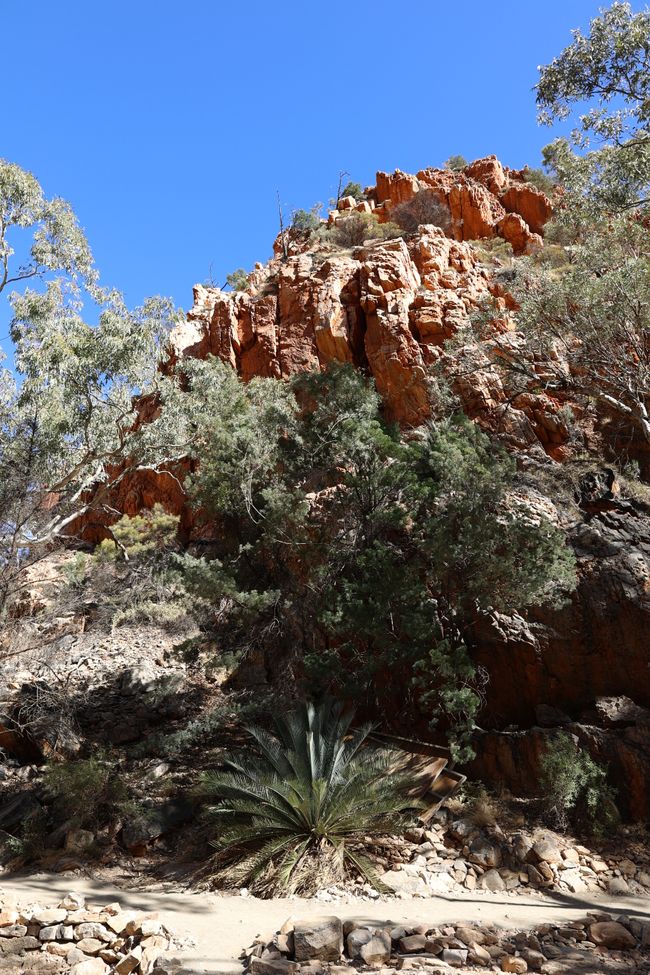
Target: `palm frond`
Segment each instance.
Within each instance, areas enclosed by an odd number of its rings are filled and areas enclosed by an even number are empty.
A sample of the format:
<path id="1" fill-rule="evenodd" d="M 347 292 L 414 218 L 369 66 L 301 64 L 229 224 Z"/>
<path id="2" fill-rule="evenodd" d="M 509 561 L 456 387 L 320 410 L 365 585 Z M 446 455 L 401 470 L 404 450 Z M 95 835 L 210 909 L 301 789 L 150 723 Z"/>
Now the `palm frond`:
<path id="1" fill-rule="evenodd" d="M 277 718 L 275 735 L 257 727 L 248 729 L 255 752 L 231 757 L 222 770 L 205 773 L 198 792 L 206 802 L 206 814 L 219 830 L 212 843 L 216 850 L 217 876 L 221 883 L 245 883 L 261 894 L 282 891 L 306 892 L 316 890 L 317 884 L 341 879 L 349 869 L 359 873 L 379 889 L 381 885 L 369 859 L 357 848 L 365 835 L 398 829 L 407 811 L 414 811 L 419 803 L 408 795 L 412 782 L 404 775 L 391 774 L 391 754 L 367 743 L 371 725 L 351 730 L 352 714 L 330 699 L 317 706 L 308 702 Z"/>

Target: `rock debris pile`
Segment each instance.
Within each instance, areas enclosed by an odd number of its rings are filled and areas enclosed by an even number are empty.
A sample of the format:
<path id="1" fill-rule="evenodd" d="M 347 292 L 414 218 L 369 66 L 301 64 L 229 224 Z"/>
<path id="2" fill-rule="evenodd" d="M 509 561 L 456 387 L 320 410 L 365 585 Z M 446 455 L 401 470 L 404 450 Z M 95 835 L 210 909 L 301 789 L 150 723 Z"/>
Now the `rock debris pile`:
<path id="1" fill-rule="evenodd" d="M 488 924 L 470 922 L 437 927 L 421 924 L 372 923 L 350 920 L 344 922 L 334 916 L 303 921 L 289 919 L 272 939 L 259 938 L 243 953 L 250 975 L 352 975 L 361 968 L 378 970 L 384 975 L 389 975 L 396 970 L 420 969 L 430 972 L 440 972 L 484 970 L 517 973 L 540 972 L 544 975 L 591 975 L 604 972 L 625 972 L 644 973 L 650 971 L 650 920 L 630 917 L 614 918 L 606 913 L 589 913 L 583 919 L 568 921 L 563 925 L 543 924 L 526 931 L 507 930 Z"/>
<path id="2" fill-rule="evenodd" d="M 86 905 L 83 896 L 73 893 L 67 895 L 55 909 L 34 905 L 22 908 L 0 907 L 0 973 L 52 973 L 56 975 L 171 975 L 173 970 L 164 959 L 164 955 L 173 945 L 172 936 L 155 914 L 123 909 L 118 902 L 104 906 Z"/>
<path id="3" fill-rule="evenodd" d="M 521 894 L 530 888 L 570 893 L 605 892 L 611 895 L 647 895 L 650 888 L 650 859 L 635 863 L 627 856 L 600 855 L 560 834 L 545 830 L 531 831 L 522 829 L 506 833 L 499 825 L 479 827 L 466 818 L 431 824 L 429 828 L 410 830 L 403 836 L 377 838 L 369 841 L 366 850 L 384 872 L 379 877 L 399 898 L 426 897 L 469 890 Z M 334 900 L 344 892 L 332 887 L 316 895 L 324 901 Z M 365 886 L 361 892 L 377 898 L 378 893 Z M 448 813 L 443 808 L 437 814 L 442 820 Z"/>

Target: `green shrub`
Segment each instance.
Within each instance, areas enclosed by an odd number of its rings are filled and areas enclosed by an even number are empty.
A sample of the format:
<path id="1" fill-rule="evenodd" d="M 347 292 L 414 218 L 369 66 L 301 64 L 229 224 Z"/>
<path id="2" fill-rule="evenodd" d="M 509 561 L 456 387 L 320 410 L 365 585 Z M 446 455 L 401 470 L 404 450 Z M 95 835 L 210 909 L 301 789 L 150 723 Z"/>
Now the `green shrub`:
<path id="1" fill-rule="evenodd" d="M 311 233 L 319 229 L 322 222 L 320 216 L 321 204 L 316 204 L 309 210 L 299 209 L 295 211 L 292 216 L 292 228 L 298 231 Z"/>
<path id="2" fill-rule="evenodd" d="M 339 247 L 348 248 L 362 245 L 366 240 L 385 240 L 402 236 L 402 230 L 395 223 L 389 222 L 382 224 L 372 214 L 352 212 L 349 216 L 341 217 L 327 233 L 327 238 Z"/>
<path id="3" fill-rule="evenodd" d="M 533 185 L 541 191 L 550 196 L 554 191 L 556 187 L 554 180 L 540 168 L 526 168 L 524 175 L 524 180 Z"/>
<path id="4" fill-rule="evenodd" d="M 607 782 L 607 771 L 595 762 L 570 734 L 559 731 L 549 743 L 540 764 L 541 770 L 540 783 L 542 787 L 547 814 L 553 825 L 566 830 L 570 822 L 590 828 L 595 832 L 601 832 L 611 827 L 618 819 L 613 790 Z"/>
<path id="5" fill-rule="evenodd" d="M 48 766 L 44 775 L 44 785 L 52 800 L 52 808 L 59 821 L 72 821 L 76 827 L 99 827 L 106 825 L 128 799 L 128 791 L 113 764 L 103 754 L 90 758 L 63 762 Z"/>
<path id="6" fill-rule="evenodd" d="M 153 509 L 133 517 L 123 516 L 111 529 L 113 539 L 104 539 L 96 549 L 94 554 L 95 560 L 104 561 L 156 556 L 174 547 L 179 520 L 177 516 L 170 515 L 157 503 Z"/>
<path id="7" fill-rule="evenodd" d="M 246 291 L 249 285 L 249 275 L 243 268 L 239 268 L 227 275 L 226 280 L 229 287 L 234 291 Z"/>
<path id="8" fill-rule="evenodd" d="M 455 171 L 459 171 L 465 168 L 468 164 L 468 162 L 463 155 L 457 154 L 449 157 L 444 164 L 444 169 Z"/>
<path id="9" fill-rule="evenodd" d="M 360 850 L 366 836 L 397 829 L 406 810 L 419 808 L 418 800 L 408 797 L 408 782 L 404 777 L 390 774 L 391 754 L 368 746 L 369 727 L 351 730 L 352 714 L 344 714 L 340 706 L 327 700 L 317 707 L 305 703 L 294 711 L 276 718 L 276 734 L 270 734 L 258 727 L 248 729 L 256 752 L 229 761 L 226 769 L 205 774 L 199 792 L 209 802 L 208 817 L 219 826 L 218 838 L 212 843 L 218 852 L 216 860 L 220 880 L 246 885 L 263 894 L 279 892 L 310 892 L 343 878 L 350 871 L 380 886 L 371 864 Z"/>
<path id="10" fill-rule="evenodd" d="M 155 733 L 134 748 L 132 753 L 135 757 L 148 755 L 158 757 L 172 758 L 182 754 L 199 743 L 204 744 L 205 740 L 223 728 L 238 715 L 238 707 L 233 704 L 220 704 L 204 714 L 191 721 L 184 727 L 176 731 L 168 733 Z"/>
<path id="11" fill-rule="evenodd" d="M 432 225 L 442 228 L 446 234 L 451 231 L 451 223 L 450 212 L 447 206 L 441 202 L 434 190 L 421 190 L 410 199 L 395 206 L 391 211 L 391 218 L 401 229 L 407 232 L 416 232 L 421 225 Z"/>
<path id="12" fill-rule="evenodd" d="M 77 552 L 72 560 L 63 565 L 62 571 L 68 585 L 72 588 L 79 588 L 83 585 L 87 578 L 88 572 L 88 556 L 81 552 Z"/>
<path id="13" fill-rule="evenodd" d="M 340 198 L 343 198 L 351 196 L 361 203 L 365 198 L 361 184 L 357 182 L 349 181 L 341 192 Z"/>
<path id="14" fill-rule="evenodd" d="M 24 858 L 29 861 L 39 858 L 47 849 L 47 838 L 51 830 L 45 810 L 40 810 L 31 815 L 22 823 L 19 836 L 14 836 L 7 834 L 3 837 L 2 844 L 12 856 Z"/>
<path id="15" fill-rule="evenodd" d="M 123 625 L 154 624 L 163 628 L 173 629 L 187 618 L 187 604 L 182 600 L 162 601 L 146 598 L 135 600 L 127 606 L 119 608 L 113 615 L 112 624 L 113 629 Z"/>

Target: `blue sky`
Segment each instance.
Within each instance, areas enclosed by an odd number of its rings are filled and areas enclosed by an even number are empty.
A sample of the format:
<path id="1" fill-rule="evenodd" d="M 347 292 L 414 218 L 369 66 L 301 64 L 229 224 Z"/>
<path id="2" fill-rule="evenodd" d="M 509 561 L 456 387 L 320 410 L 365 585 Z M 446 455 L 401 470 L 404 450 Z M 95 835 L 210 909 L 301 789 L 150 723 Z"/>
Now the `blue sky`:
<path id="1" fill-rule="evenodd" d="M 341 168 L 363 184 L 372 183 L 377 169 L 415 171 L 460 152 L 470 159 L 494 152 L 508 165 L 539 164 L 540 150 L 552 134 L 536 125 L 533 91 L 537 65 L 551 60 L 569 41 L 571 27 L 586 26 L 602 4 L 595 0 L 547 0 L 542 4 L 508 0 L 451 2 L 378 0 L 249 2 L 224 0 L 83 0 L 1 0 L 5 96 L 0 127 L 0 155 L 34 172 L 48 193 L 69 199 L 86 230 L 105 283 L 120 287 L 133 305 L 149 294 L 167 294 L 186 309 L 191 303 L 191 286 L 212 276 L 221 283 L 230 270 L 269 258 L 277 227 L 276 190 L 288 210 L 332 197 Z M 0 336 L 7 332 L 6 297 L 1 296 Z"/>

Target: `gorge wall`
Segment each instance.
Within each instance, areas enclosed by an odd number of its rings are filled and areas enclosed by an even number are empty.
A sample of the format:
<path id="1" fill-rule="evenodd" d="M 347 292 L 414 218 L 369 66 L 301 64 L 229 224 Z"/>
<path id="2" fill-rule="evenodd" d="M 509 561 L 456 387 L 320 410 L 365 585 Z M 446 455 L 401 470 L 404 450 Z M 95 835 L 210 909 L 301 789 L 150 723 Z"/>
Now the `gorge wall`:
<path id="1" fill-rule="evenodd" d="M 650 618 L 650 505 L 620 498 L 610 484 L 577 485 L 562 503 L 545 493 L 549 472 L 578 453 L 594 452 L 600 444 L 606 419 L 532 387 L 513 394 L 495 360 L 509 344 L 521 341 L 507 317 L 514 304 L 498 271 L 500 260 L 486 260 L 484 246 L 500 237 L 520 255 L 542 248 L 542 233 L 552 209 L 549 199 L 525 179 L 526 172 L 506 169 L 492 156 L 458 171 L 424 169 L 416 175 L 380 173 L 362 202 L 346 197 L 328 219 L 334 223 L 351 211 L 374 212 L 380 221 L 389 221 L 393 208 L 424 189 L 434 192 L 450 217 L 446 233 L 433 225 L 396 239 L 367 241 L 360 247 L 333 251 L 294 231 L 276 242 L 273 260 L 255 267 L 246 290 L 234 293 L 197 285 L 188 318 L 171 336 L 167 370 L 181 370 L 183 359 L 213 355 L 228 363 L 245 382 L 255 376 L 284 378 L 334 362 L 350 362 L 372 377 L 383 399 L 387 418 L 406 428 L 420 425 L 431 413 L 431 371 L 438 366 L 447 377 L 466 412 L 516 454 L 527 481 L 528 498 L 564 528 L 577 556 L 579 585 L 569 604 L 557 611 L 538 608 L 525 617 L 495 617 L 476 632 L 475 657 L 489 675 L 477 764 L 482 778 L 520 791 L 534 780 L 541 744 L 550 727 L 569 727 L 599 759 L 608 762 L 624 792 L 628 812 L 635 817 L 650 813 L 650 710 L 650 664 L 647 635 Z M 117 511 L 133 514 L 158 502 L 179 515 L 188 535 L 193 523 L 178 480 L 151 473 L 142 481 L 123 483 L 111 503 Z M 463 342 L 463 328 L 476 308 L 489 296 L 494 301 L 493 340 Z M 620 705 L 615 721 L 599 699 L 625 696 L 637 706 Z M 459 340 L 451 351 L 444 343 L 454 336 Z M 525 731 L 506 730 L 514 724 Z"/>

